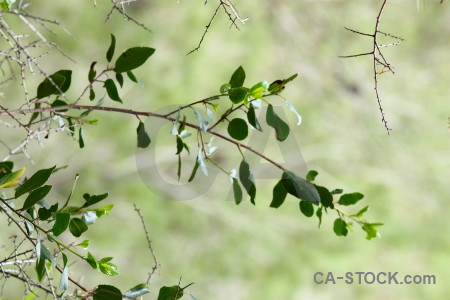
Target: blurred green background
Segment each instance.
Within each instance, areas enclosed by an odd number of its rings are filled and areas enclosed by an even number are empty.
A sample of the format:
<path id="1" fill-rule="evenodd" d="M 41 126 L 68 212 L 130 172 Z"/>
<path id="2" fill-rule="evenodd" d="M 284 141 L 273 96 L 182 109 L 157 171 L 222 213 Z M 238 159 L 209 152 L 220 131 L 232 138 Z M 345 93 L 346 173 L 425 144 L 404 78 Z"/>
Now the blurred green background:
<path id="1" fill-rule="evenodd" d="M 369 241 L 358 227 L 346 238 L 336 237 L 332 231 L 333 214 L 326 216 L 322 228 L 318 230 L 316 218 L 307 219 L 301 215 L 293 198 L 277 210 L 269 208 L 274 180 L 259 180 L 256 208 L 246 202 L 237 207 L 226 199 L 230 189 L 227 177 L 220 175 L 207 193 L 192 201 L 176 201 L 177 195 L 168 190 L 165 195 L 153 193 L 138 175 L 135 157 L 135 138 L 136 118 L 97 112 L 91 115 L 100 120 L 99 125 L 86 127 L 86 149 L 80 150 L 72 139 L 62 134 L 54 134 L 41 146 L 33 143 L 30 150 L 37 165 L 33 166 L 24 158 L 16 158 L 16 166 L 26 165 L 29 172 L 56 164 L 70 166 L 51 181 L 58 187 L 55 196 L 63 200 L 69 192 L 76 172 L 81 175 L 74 200 L 79 202 L 83 193 L 110 193 L 109 201 L 116 204 L 111 216 L 102 218 L 86 235 L 91 241 L 90 251 L 97 257 L 112 256 L 122 272 L 120 276 L 109 278 L 91 271 L 81 262 L 70 267 L 74 276 L 89 286 L 104 282 L 116 285 L 123 291 L 145 280 L 153 264 L 138 217 L 133 209 L 133 202 L 142 210 L 161 267 L 151 282 L 152 293 L 144 299 L 156 299 L 157 291 L 162 285 L 175 285 L 182 275 L 182 286 L 195 282 L 187 291 L 199 299 L 399 299 L 446 299 L 448 292 L 450 235 L 449 208 L 449 130 L 450 8 L 431 0 L 426 7 L 407 0 L 389 2 L 383 16 L 381 30 L 407 39 L 401 46 L 384 48 L 384 54 L 397 73 L 380 75 L 380 91 L 387 119 L 393 131 L 388 136 L 381 122 L 374 92 L 371 57 L 340 59 L 336 56 L 371 51 L 371 39 L 344 31 L 344 26 L 371 33 L 381 1 L 339 1 L 235 0 L 241 15 L 252 18 L 238 31 L 231 28 L 226 15 L 219 13 L 200 50 L 192 55 L 185 55 L 197 45 L 218 1 L 155 1 L 137 1 L 127 8 L 128 13 L 152 29 L 150 34 L 115 14 L 105 24 L 105 17 L 110 8 L 109 1 L 99 1 L 96 9 L 91 1 L 33 1 L 29 10 L 39 15 L 58 19 L 71 34 L 56 28 L 57 35 L 47 34 L 76 64 L 58 54 L 42 62 L 49 72 L 68 67 L 75 72 L 70 95 L 75 98 L 86 85 L 89 65 L 95 59 L 102 65 L 112 32 L 118 38 L 116 54 L 130 46 L 149 46 L 157 49 L 147 64 L 134 72 L 146 87 L 127 84 L 121 91 L 124 107 L 152 111 L 168 105 L 186 104 L 217 93 L 220 86 L 240 64 L 246 69 L 248 83 L 284 78 L 298 71 L 299 77 L 283 92 L 303 116 L 303 124 L 292 129 L 308 168 L 319 171 L 318 183 L 331 188 L 340 187 L 349 192 L 360 191 L 366 195 L 363 205 L 370 204 L 367 220 L 383 222 L 381 238 Z M 402 274 L 435 274 L 437 285 L 347 285 L 343 283 L 320 285 L 313 283 L 313 274 L 319 271 L 342 275 L 346 272 L 398 272 Z M 167 144 L 159 143 L 161 160 L 174 160 L 161 167 L 171 169 L 176 166 L 175 147 L 170 139 Z M 224 163 L 230 168 L 237 168 L 240 159 L 237 154 Z M 215 139 L 219 157 L 228 156 L 221 141 Z M 0 101 L 11 107 L 21 100 L 8 96 Z M 18 138 L 20 133 L 7 133 L 2 127 L 2 134 L 11 139 Z M 42 78 L 30 78 L 30 87 L 37 86 Z M 7 288 L 4 296 L 14 299 L 15 291 Z M 291 124 L 295 123 L 295 116 L 286 111 Z M 279 158 L 279 153 L 269 151 L 264 153 Z M 5 230 L 2 245 L 7 243 Z"/>

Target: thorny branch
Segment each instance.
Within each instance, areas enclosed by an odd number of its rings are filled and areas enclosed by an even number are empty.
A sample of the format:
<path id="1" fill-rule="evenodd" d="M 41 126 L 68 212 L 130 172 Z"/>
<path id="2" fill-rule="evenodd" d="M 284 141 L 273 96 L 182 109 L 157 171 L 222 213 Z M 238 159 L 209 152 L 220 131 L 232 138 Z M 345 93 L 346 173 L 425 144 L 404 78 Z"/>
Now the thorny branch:
<path id="1" fill-rule="evenodd" d="M 206 36 L 220 9 L 223 8 L 224 13 L 227 15 L 230 21 L 231 25 L 230 27 L 234 27 L 239 30 L 239 28 L 235 21 L 238 21 L 244 25 L 250 18 L 242 18 L 239 13 L 235 5 L 229 0 L 219 0 L 219 3 L 207 25 L 205 29 L 197 46 L 186 55 L 190 55 L 194 52 L 198 51 L 201 47 Z M 205 5 L 208 3 L 205 1 Z"/>
<path id="2" fill-rule="evenodd" d="M 383 12 L 387 3 L 387 0 L 384 0 L 376 18 L 374 33 L 370 34 L 358 31 L 345 27 L 345 29 L 351 32 L 359 35 L 371 37 L 373 40 L 373 47 L 372 51 L 364 53 L 354 54 L 355 55 L 340 56 L 338 57 L 345 58 L 353 58 L 363 56 L 372 56 L 373 60 L 374 84 L 374 88 L 379 110 L 381 114 L 381 119 L 386 129 L 388 134 L 390 134 L 391 129 L 389 128 L 382 105 L 380 96 L 379 91 L 378 76 L 386 72 L 390 72 L 394 74 L 394 69 L 390 63 L 386 59 L 380 49 L 381 48 L 400 44 L 400 42 L 405 41 L 403 38 L 387 33 L 383 32 L 379 29 Z M 379 44 L 378 38 L 380 34 L 394 39 L 399 41 L 392 43 L 383 45 Z"/>

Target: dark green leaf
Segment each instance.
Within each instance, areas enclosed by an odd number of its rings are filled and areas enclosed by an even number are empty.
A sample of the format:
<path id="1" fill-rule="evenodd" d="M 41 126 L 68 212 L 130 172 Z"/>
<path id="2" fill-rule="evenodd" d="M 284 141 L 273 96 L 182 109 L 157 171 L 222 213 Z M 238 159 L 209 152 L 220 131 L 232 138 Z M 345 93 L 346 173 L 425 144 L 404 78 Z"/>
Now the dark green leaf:
<path id="1" fill-rule="evenodd" d="M 232 178 L 233 183 L 233 192 L 236 205 L 239 205 L 241 202 L 243 197 L 242 190 L 239 184 L 237 179 L 236 178 Z"/>
<path id="2" fill-rule="evenodd" d="M 339 194 L 343 193 L 343 189 L 335 189 L 331 191 L 331 194 L 335 195 L 333 194 Z"/>
<path id="3" fill-rule="evenodd" d="M 32 207 L 33 206 L 42 199 L 48 194 L 52 187 L 51 185 L 45 185 L 34 190 L 28 195 L 21 210 L 27 210 L 27 209 Z"/>
<path id="4" fill-rule="evenodd" d="M 260 131 L 262 131 L 262 129 L 256 117 L 255 110 L 253 106 L 250 106 L 249 110 L 247 114 L 247 118 L 250 124 L 256 129 Z"/>
<path id="5" fill-rule="evenodd" d="M 90 264 L 93 269 L 97 269 L 98 268 L 98 264 L 96 259 L 94 257 L 89 251 L 86 258 L 86 261 Z"/>
<path id="6" fill-rule="evenodd" d="M 270 207 L 277 208 L 281 206 L 284 202 L 287 195 L 287 191 L 284 186 L 282 182 L 282 180 L 281 180 L 274 186 L 273 191 L 273 196 L 272 201 L 270 205 Z"/>
<path id="7" fill-rule="evenodd" d="M 136 82 L 134 83 L 138 83 L 138 81 L 134 74 L 130 71 L 129 72 L 128 70 L 127 75 L 131 81 Z"/>
<path id="8" fill-rule="evenodd" d="M 48 169 L 43 169 L 38 171 L 30 178 L 22 183 L 16 191 L 15 194 L 15 198 L 17 198 L 24 194 L 33 190 L 39 187 L 40 187 L 48 180 L 56 166 L 53 167 Z"/>
<path id="9" fill-rule="evenodd" d="M 39 259 L 42 260 L 46 260 L 52 263 L 54 262 L 54 259 L 52 255 L 49 250 L 44 246 L 46 245 L 40 244 L 40 254 Z"/>
<path id="10" fill-rule="evenodd" d="M 285 87 L 282 80 L 277 80 L 273 82 L 270 85 L 268 90 L 271 94 L 276 95 L 283 91 L 285 88 Z"/>
<path id="11" fill-rule="evenodd" d="M 109 285 L 99 285 L 95 290 L 93 296 L 93 300 L 122 300 L 123 297 L 121 291 L 117 288 L 113 286 Z"/>
<path id="12" fill-rule="evenodd" d="M 324 207 L 333 209 L 334 207 L 333 201 L 333 197 L 332 195 L 327 188 L 320 186 L 315 185 L 316 189 L 318 192 L 320 196 L 320 200 L 321 202 Z"/>
<path id="13" fill-rule="evenodd" d="M 306 217 L 312 217 L 314 214 L 314 208 L 312 203 L 310 202 L 305 201 L 301 200 L 299 204 L 300 210 Z"/>
<path id="14" fill-rule="evenodd" d="M 40 259 L 36 261 L 36 270 L 38 278 L 38 282 L 42 281 L 42 280 L 44 277 L 46 272 L 45 271 L 45 261 L 44 259 Z"/>
<path id="15" fill-rule="evenodd" d="M 92 196 L 86 193 L 83 196 L 83 197 L 86 201 L 83 207 L 87 207 L 95 204 L 107 198 L 109 194 L 110 193 L 106 193 L 98 195 L 92 195 Z"/>
<path id="16" fill-rule="evenodd" d="M 71 80 L 72 70 L 60 70 L 48 77 L 53 81 L 53 83 L 47 78 L 38 86 L 37 93 L 37 98 L 39 99 L 47 97 L 56 94 L 60 94 L 60 91 L 64 93 L 68 90 L 71 84 Z"/>
<path id="17" fill-rule="evenodd" d="M 85 145 L 84 140 L 84 132 L 82 127 L 80 127 L 79 132 L 79 146 L 80 148 L 84 148 Z"/>
<path id="18" fill-rule="evenodd" d="M 246 190 L 250 198 L 251 203 L 255 205 L 255 201 L 256 191 L 255 181 L 251 170 L 249 164 L 243 159 L 240 165 L 239 172 L 239 177 L 242 184 Z"/>
<path id="19" fill-rule="evenodd" d="M 319 229 L 321 227 L 322 219 L 323 210 L 323 206 L 321 206 L 317 209 L 316 213 L 316 217 L 317 216 L 319 220 L 319 226 L 318 224 Z"/>
<path id="20" fill-rule="evenodd" d="M 382 223 L 365 223 L 362 227 L 363 230 L 367 233 L 366 238 L 368 240 L 373 239 L 371 238 L 376 238 L 378 235 L 377 227 L 381 226 L 384 224 Z"/>
<path id="21" fill-rule="evenodd" d="M 246 76 L 244 69 L 241 66 L 236 69 L 231 78 L 229 82 L 232 88 L 242 87 L 244 83 Z"/>
<path id="22" fill-rule="evenodd" d="M 116 79 L 120 86 L 121 87 L 123 87 L 124 79 L 122 73 L 116 73 Z"/>
<path id="23" fill-rule="evenodd" d="M 157 300 L 173 300 L 180 299 L 183 295 L 183 289 L 179 286 L 173 286 L 169 287 L 165 286 L 160 289 L 159 294 Z"/>
<path id="24" fill-rule="evenodd" d="M 318 174 L 318 172 L 314 170 L 310 170 L 310 172 L 309 170 L 306 176 L 306 180 L 310 181 L 314 181 L 316 177 Z"/>
<path id="25" fill-rule="evenodd" d="M 338 202 L 341 205 L 350 206 L 348 205 L 353 205 L 360 201 L 360 200 L 364 198 L 364 195 L 360 193 L 348 193 L 350 194 L 345 194 L 341 196 Z"/>
<path id="26" fill-rule="evenodd" d="M 149 284 L 140 284 L 136 286 L 127 291 L 124 296 L 128 298 L 135 299 L 140 296 L 141 296 L 150 292 L 148 285 Z"/>
<path id="27" fill-rule="evenodd" d="M 64 106 L 68 104 L 65 101 L 58 99 L 54 101 L 51 105 L 51 107 L 53 107 Z M 69 109 L 62 109 L 60 110 L 56 110 L 56 112 L 65 112 Z"/>
<path id="28" fill-rule="evenodd" d="M 178 181 L 180 181 L 181 175 L 181 166 L 182 168 L 181 156 L 182 155 L 178 154 L 178 166 L 177 173 Z"/>
<path id="29" fill-rule="evenodd" d="M 91 84 L 94 80 L 96 75 L 96 72 L 94 68 L 97 62 L 95 62 L 95 61 L 91 63 L 90 68 L 88 75 L 88 79 Z M 91 89 L 92 91 L 92 86 Z"/>
<path id="30" fill-rule="evenodd" d="M 307 181 L 302 178 L 298 177 L 297 175 L 290 171 L 284 171 L 282 177 L 282 182 L 284 187 L 288 193 L 302 200 L 310 202 L 316 205 L 318 205 L 320 201 L 320 196 L 314 185 Z"/>
<path id="31" fill-rule="evenodd" d="M 270 104 L 269 104 L 266 115 L 266 120 L 267 124 L 275 129 L 276 133 L 276 137 L 278 141 L 283 141 L 288 137 L 290 130 L 288 124 L 287 124 L 278 116 L 274 110 L 272 105 Z"/>
<path id="32" fill-rule="evenodd" d="M 282 82 L 284 85 L 295 79 L 298 75 L 298 73 L 297 73 L 293 75 L 288 78 L 283 80 Z"/>
<path id="33" fill-rule="evenodd" d="M 233 138 L 237 140 L 244 140 L 248 135 L 248 126 L 246 121 L 240 118 L 235 118 L 229 122 L 227 130 L 228 130 L 229 135 Z"/>
<path id="34" fill-rule="evenodd" d="M 247 99 L 249 95 L 248 93 L 248 89 L 243 87 L 239 87 L 237 88 L 232 88 L 229 92 L 229 99 L 235 104 L 237 104 Z"/>
<path id="35" fill-rule="evenodd" d="M 348 232 L 347 224 L 346 223 L 343 219 L 339 218 L 337 218 L 334 223 L 333 229 L 336 235 L 339 236 L 347 236 Z"/>
<path id="36" fill-rule="evenodd" d="M 69 227 L 70 218 L 70 214 L 66 213 L 57 213 L 56 216 L 55 220 L 55 224 L 53 226 L 52 231 L 54 236 L 57 236 L 66 231 L 67 227 L 68 225 Z"/>
<path id="37" fill-rule="evenodd" d="M 359 212 L 354 215 L 354 216 L 358 218 L 362 218 L 365 212 L 367 212 L 367 211 L 369 207 L 370 206 L 366 206 L 359 211 Z"/>
<path id="38" fill-rule="evenodd" d="M 73 218 L 72 220 L 71 218 L 69 225 L 69 229 L 73 236 L 78 237 L 80 237 L 82 233 L 88 230 L 88 227 L 84 221 L 79 218 Z"/>
<path id="39" fill-rule="evenodd" d="M 111 36 L 111 42 L 106 54 L 106 58 L 109 63 L 111 61 L 114 54 L 116 42 L 115 36 L 112 33 Z"/>
<path id="40" fill-rule="evenodd" d="M 119 275 L 119 271 L 116 265 L 108 261 L 99 261 L 98 263 L 98 267 L 100 271 L 104 274 L 108 276 L 114 276 Z"/>
<path id="41" fill-rule="evenodd" d="M 116 61 L 114 71 L 117 73 L 127 72 L 132 70 L 144 64 L 147 59 L 155 52 L 155 49 L 146 47 L 135 47 L 127 50 L 120 55 Z"/>
<path id="42" fill-rule="evenodd" d="M 190 182 L 194 179 L 197 172 L 198 168 L 200 164 L 199 163 L 197 159 L 194 166 L 194 167 L 190 176 L 188 180 L 188 182 Z"/>
<path id="43" fill-rule="evenodd" d="M 38 213 L 39 219 L 42 221 L 49 219 L 57 210 L 58 208 L 58 203 L 57 203 L 53 205 L 48 209 L 44 207 L 40 208 L 39 207 Z"/>
<path id="44" fill-rule="evenodd" d="M 104 88 L 105 86 L 108 96 L 112 99 L 110 100 L 116 101 L 122 103 L 122 101 L 118 93 L 118 91 L 114 82 L 112 79 L 107 79 L 104 83 Z"/>
<path id="45" fill-rule="evenodd" d="M 93 101 L 95 98 L 95 93 L 92 87 L 90 87 L 90 92 L 89 97 L 90 101 Z"/>
<path id="46" fill-rule="evenodd" d="M 151 142 L 151 140 L 149 136 L 146 131 L 144 123 L 140 122 L 137 128 L 137 147 L 141 148 L 145 148 L 149 146 Z"/>
<path id="47" fill-rule="evenodd" d="M 0 176 L 11 173 L 13 169 L 14 163 L 10 161 L 3 161 L 5 162 L 0 162 Z"/>
<path id="48" fill-rule="evenodd" d="M 176 155 L 180 154 L 182 151 L 184 147 L 182 139 L 178 136 L 177 136 L 176 140 L 177 144 L 177 150 Z"/>

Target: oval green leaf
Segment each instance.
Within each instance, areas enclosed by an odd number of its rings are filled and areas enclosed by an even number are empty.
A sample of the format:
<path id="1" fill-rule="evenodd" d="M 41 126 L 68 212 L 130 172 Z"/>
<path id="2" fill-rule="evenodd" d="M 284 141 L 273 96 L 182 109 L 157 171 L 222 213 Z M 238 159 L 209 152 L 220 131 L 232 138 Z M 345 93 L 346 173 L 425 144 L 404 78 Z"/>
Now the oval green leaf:
<path id="1" fill-rule="evenodd" d="M 287 191 L 284 187 L 284 186 L 281 179 L 274 187 L 273 190 L 273 196 L 272 201 L 270 205 L 270 207 L 277 208 L 281 206 L 284 202 L 287 195 Z"/>
<path id="2" fill-rule="evenodd" d="M 231 85 L 231 89 L 232 88 L 242 87 L 244 83 L 246 76 L 244 69 L 243 70 L 242 66 L 239 66 L 232 75 L 231 80 L 230 78 L 229 84 Z"/>
<path id="3" fill-rule="evenodd" d="M 358 202 L 365 197 L 363 196 L 365 195 L 355 192 L 357 193 L 351 193 L 342 195 L 339 200 L 338 203 L 341 205 L 347 206 L 356 204 Z"/>
<path id="4" fill-rule="evenodd" d="M 275 129 L 276 135 L 277 140 L 282 142 L 283 141 L 288 137 L 290 130 L 288 124 L 283 121 L 276 113 L 273 108 L 274 107 L 270 104 L 269 104 L 266 115 L 266 120 L 267 124 Z"/>
<path id="5" fill-rule="evenodd" d="M 132 288 L 126 292 L 124 296 L 128 298 L 135 299 L 140 296 L 141 296 L 150 292 L 148 285 L 148 284 L 143 283 L 145 284 L 140 284 Z"/>
<path id="6" fill-rule="evenodd" d="M 71 80 L 72 70 L 60 70 L 55 73 L 49 76 L 49 78 L 45 78 L 43 82 L 38 86 L 37 93 L 37 98 L 39 99 L 47 97 L 56 94 L 60 94 L 60 91 L 64 93 L 68 90 L 71 84 Z M 53 82 L 53 83 L 48 79 L 50 78 Z"/>
<path id="7" fill-rule="evenodd" d="M 320 201 L 320 196 L 314 185 L 307 181 L 302 178 L 298 177 L 297 175 L 290 171 L 284 171 L 282 177 L 282 181 L 283 185 L 287 192 L 296 197 L 302 200 L 310 202 L 316 205 L 318 205 Z"/>
<path id="8" fill-rule="evenodd" d="M 243 101 L 245 101 L 248 97 L 248 89 L 243 87 L 239 87 L 237 88 L 232 88 L 229 92 L 229 99 L 235 104 L 237 104 Z"/>
<path id="9" fill-rule="evenodd" d="M 137 128 L 137 147 L 141 148 L 145 148 L 149 146 L 151 142 L 151 140 L 149 136 L 146 131 L 144 123 L 140 122 Z"/>
<path id="10" fill-rule="evenodd" d="M 325 207 L 333 209 L 334 207 L 333 201 L 333 197 L 332 195 L 327 188 L 320 186 L 315 185 L 316 189 L 318 192 L 320 196 L 320 198 L 321 204 Z"/>
<path id="11" fill-rule="evenodd" d="M 56 167 L 55 165 L 54 167 L 47 169 L 43 169 L 38 171 L 30 178 L 22 183 L 16 191 L 15 194 L 15 198 L 17 198 L 24 194 L 33 190 L 43 185 L 49 178 Z"/>
<path id="12" fill-rule="evenodd" d="M 119 275 L 119 271 L 116 265 L 108 261 L 103 262 L 101 261 L 98 262 L 98 267 L 100 271 L 104 274 L 108 276 L 114 276 Z"/>
<path id="13" fill-rule="evenodd" d="M 147 47 L 135 47 L 127 50 L 120 55 L 116 61 L 114 71 L 117 73 L 127 72 L 139 67 L 140 66 L 145 63 L 145 62 L 155 51 L 155 49 Z"/>
<path id="14" fill-rule="evenodd" d="M 69 225 L 69 229 L 73 236 L 78 237 L 80 237 L 82 233 L 88 230 L 88 227 L 84 221 L 79 218 L 73 218 L 72 220 L 71 218 Z"/>
<path id="15" fill-rule="evenodd" d="M 237 140 L 244 140 L 248 135 L 248 126 L 246 121 L 242 119 L 238 118 L 234 118 L 236 119 L 231 120 L 228 125 L 228 132 L 231 137 Z"/>
<path id="16" fill-rule="evenodd" d="M 51 185 L 45 185 L 34 190 L 28 195 L 21 210 L 26 210 L 30 208 L 45 197 L 48 194 L 52 187 Z"/>
<path id="17" fill-rule="evenodd" d="M 255 205 L 256 187 L 254 178 L 252 172 L 248 163 L 243 159 L 240 165 L 239 172 L 239 177 L 242 184 L 246 190 L 250 198 L 251 203 Z"/>
<path id="18" fill-rule="evenodd" d="M 301 200 L 299 204 L 300 210 L 306 217 L 312 217 L 314 214 L 314 208 L 312 203 L 310 202 Z"/>
<path id="19" fill-rule="evenodd" d="M 111 99 L 111 100 L 116 101 L 122 103 L 122 101 L 118 93 L 118 91 L 114 82 L 112 79 L 108 79 L 104 82 L 104 86 L 106 90 L 108 95 Z"/>
<path id="20" fill-rule="evenodd" d="M 183 289 L 179 286 L 174 286 L 166 287 L 168 286 L 164 286 L 160 289 L 157 300 L 173 300 L 180 299 L 183 295 Z"/>
<path id="21" fill-rule="evenodd" d="M 247 114 L 247 118 L 249 122 L 253 127 L 259 131 L 262 131 L 260 124 L 257 119 L 256 116 L 255 110 L 253 106 L 250 106 L 250 107 Z"/>
<path id="22" fill-rule="evenodd" d="M 99 285 L 94 292 L 93 296 L 93 300 L 122 300 L 123 297 L 121 291 L 117 288 L 113 286 L 109 285 Z"/>
<path id="23" fill-rule="evenodd" d="M 334 223 L 333 228 L 334 231 L 337 236 L 347 236 L 348 232 L 347 226 L 346 222 L 342 219 L 341 218 L 337 218 Z"/>

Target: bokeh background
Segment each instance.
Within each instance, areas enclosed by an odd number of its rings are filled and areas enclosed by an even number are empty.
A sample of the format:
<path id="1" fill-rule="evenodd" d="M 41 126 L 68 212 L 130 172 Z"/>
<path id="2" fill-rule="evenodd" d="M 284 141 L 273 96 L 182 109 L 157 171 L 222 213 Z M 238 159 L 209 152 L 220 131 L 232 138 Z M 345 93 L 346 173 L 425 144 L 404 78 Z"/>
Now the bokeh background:
<path id="1" fill-rule="evenodd" d="M 220 12 L 199 51 L 186 56 L 197 44 L 216 7 L 216 1 L 155 1 L 132 2 L 127 9 L 128 13 L 154 31 L 150 34 L 115 13 L 107 23 L 104 19 L 110 8 L 110 1 L 97 1 L 97 7 L 90 1 L 33 1 L 29 11 L 60 21 L 71 35 L 56 27 L 56 35 L 47 34 L 75 63 L 58 54 L 42 62 L 49 73 L 67 67 L 75 71 L 70 97 L 76 97 L 86 84 L 89 65 L 95 59 L 102 65 L 112 32 L 117 38 L 117 53 L 131 46 L 149 46 L 157 49 L 146 65 L 134 72 L 145 86 L 141 87 L 129 83 L 120 91 L 124 107 L 142 110 L 157 110 L 169 105 L 186 104 L 217 93 L 219 88 L 240 64 L 247 70 L 247 82 L 272 81 L 299 72 L 299 77 L 283 92 L 303 116 L 303 124 L 292 131 L 300 149 L 293 149 L 308 168 L 319 170 L 318 184 L 365 193 L 363 204 L 371 205 L 367 219 L 383 222 L 380 239 L 366 241 L 364 232 L 358 228 L 346 238 L 336 237 L 332 231 L 333 214 L 327 215 L 320 230 L 316 218 L 307 219 L 299 213 L 297 201 L 291 198 L 278 210 L 270 209 L 271 188 L 277 180 L 258 180 L 258 194 L 256 208 L 246 202 L 238 206 L 226 200 L 230 192 L 229 180 L 221 174 L 207 192 L 190 201 L 175 201 L 178 195 L 170 190 L 156 192 L 138 173 L 135 152 L 136 118 L 97 112 L 92 114 L 100 123 L 85 129 L 86 148 L 81 151 L 71 137 L 54 133 L 43 145 L 31 144 L 35 166 L 23 157 L 15 157 L 16 166 L 25 165 L 30 171 L 54 165 L 69 165 L 51 181 L 56 186 L 55 197 L 63 201 L 69 192 L 76 172 L 81 176 L 73 199 L 80 202 L 82 193 L 110 193 L 109 202 L 116 204 L 111 216 L 102 218 L 85 234 L 91 241 L 90 251 L 97 257 L 114 256 L 122 275 L 111 278 L 91 271 L 81 262 L 70 267 L 74 276 L 89 286 L 104 282 L 114 284 L 124 291 L 145 279 L 153 264 L 139 219 L 133 208 L 133 202 L 140 208 L 145 219 L 161 266 L 151 283 L 152 292 L 143 299 L 155 299 L 161 285 L 176 285 L 182 276 L 182 286 L 195 282 L 187 291 L 199 299 L 375 299 L 443 299 L 447 298 L 450 261 L 449 182 L 449 124 L 450 10 L 447 3 L 406 1 L 389 1 L 383 16 L 381 30 L 407 39 L 400 46 L 384 48 L 385 57 L 395 66 L 395 76 L 387 73 L 379 77 L 380 91 L 387 119 L 393 131 L 388 135 L 381 121 L 373 88 L 372 62 L 370 56 L 343 60 L 337 56 L 372 51 L 371 39 L 349 33 L 343 26 L 371 33 L 381 1 L 336 1 L 235 0 L 241 15 L 252 18 L 239 31 L 231 28 L 227 16 Z M 312 276 L 319 271 L 341 275 L 347 272 L 397 272 L 401 275 L 429 274 L 437 277 L 437 285 L 348 285 L 344 283 L 316 285 Z M 162 134 L 156 143 L 161 169 L 175 173 L 176 159 L 172 137 Z M 237 168 L 240 155 L 230 156 L 222 141 L 214 140 L 219 147 L 217 154 L 229 168 Z M 22 100 L 10 96 L 15 87 L 9 86 L 1 101 L 11 108 Z M 18 299 L 22 287 L 7 284 L 4 299 Z M 11 141 L 22 136 L 3 127 L 1 135 Z M 281 160 L 280 150 L 268 146 L 263 153 Z M 8 247 L 8 229 L 3 225 L 1 246 Z M 29 76 L 29 86 L 36 86 L 43 78 Z M 291 124 L 296 122 L 295 115 L 285 112 Z M 0 149 L 3 158 L 7 149 Z"/>

